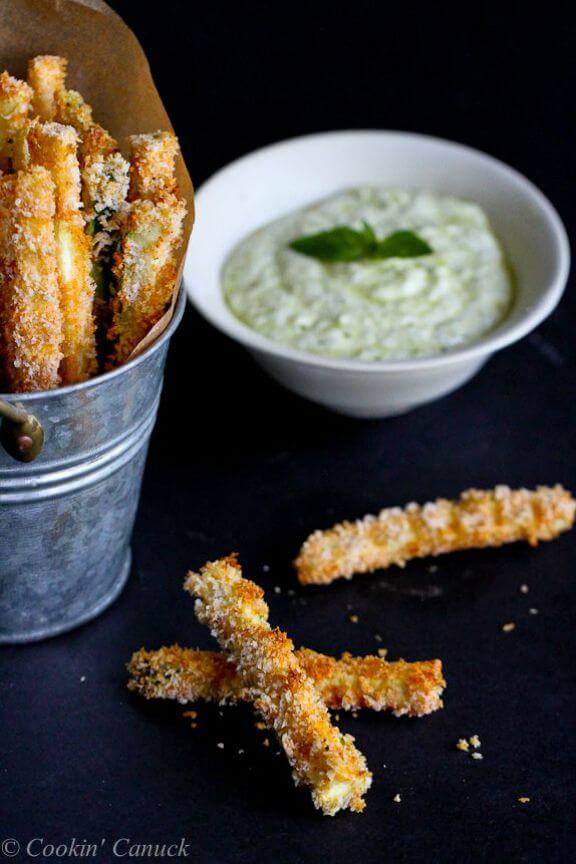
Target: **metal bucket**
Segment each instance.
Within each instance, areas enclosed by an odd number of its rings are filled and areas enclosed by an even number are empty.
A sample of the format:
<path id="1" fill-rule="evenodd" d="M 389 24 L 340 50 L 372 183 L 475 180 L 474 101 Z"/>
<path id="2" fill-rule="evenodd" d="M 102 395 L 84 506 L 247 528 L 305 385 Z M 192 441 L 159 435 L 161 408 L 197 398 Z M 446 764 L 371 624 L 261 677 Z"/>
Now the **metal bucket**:
<path id="1" fill-rule="evenodd" d="M 71 629 L 97 616 L 116 599 L 128 578 L 131 561 L 130 540 L 135 517 L 150 434 L 154 426 L 163 383 L 163 373 L 169 341 L 182 317 L 186 295 L 182 288 L 171 323 L 157 341 L 138 358 L 112 372 L 79 385 L 40 393 L 11 395 L 7 398 L 35 416 L 45 431 L 44 445 L 36 461 L 20 465 L 0 447 L 0 643 L 23 643 L 42 639 Z"/>

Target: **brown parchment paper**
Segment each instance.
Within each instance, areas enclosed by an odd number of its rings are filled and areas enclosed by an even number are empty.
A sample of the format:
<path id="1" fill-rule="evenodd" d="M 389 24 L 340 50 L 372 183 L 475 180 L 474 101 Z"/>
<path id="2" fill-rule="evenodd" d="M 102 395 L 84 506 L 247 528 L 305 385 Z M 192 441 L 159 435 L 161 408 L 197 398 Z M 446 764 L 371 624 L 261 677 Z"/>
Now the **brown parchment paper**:
<path id="1" fill-rule="evenodd" d="M 28 59 L 39 54 L 58 54 L 69 60 L 67 82 L 69 87 L 78 90 L 93 107 L 95 120 L 109 130 L 121 145 L 126 136 L 138 133 L 173 129 L 152 78 L 146 57 L 136 37 L 119 16 L 101 0 L 0 0 L 0 71 L 6 69 L 14 76 L 25 78 Z M 188 213 L 185 225 L 185 238 L 179 253 L 179 266 L 177 283 L 170 309 L 139 344 L 130 356 L 140 354 L 161 334 L 170 321 L 180 286 L 185 253 L 194 219 L 193 187 L 183 159 L 179 158 L 177 172 L 181 195 L 187 200 Z"/>

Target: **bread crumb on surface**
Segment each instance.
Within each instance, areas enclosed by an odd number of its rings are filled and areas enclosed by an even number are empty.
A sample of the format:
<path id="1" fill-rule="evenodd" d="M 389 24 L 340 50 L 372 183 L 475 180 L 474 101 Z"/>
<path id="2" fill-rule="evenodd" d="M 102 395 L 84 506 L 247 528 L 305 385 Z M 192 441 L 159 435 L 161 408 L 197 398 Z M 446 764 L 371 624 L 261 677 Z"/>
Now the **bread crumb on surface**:
<path id="1" fill-rule="evenodd" d="M 526 584 L 521 584 L 520 587 L 520 592 L 524 594 L 530 593 L 529 592 L 529 586 Z"/>
<path id="2" fill-rule="evenodd" d="M 382 642 L 382 638 L 379 634 L 375 634 L 374 638 L 375 638 L 376 641 L 380 643 Z"/>
<path id="3" fill-rule="evenodd" d="M 533 607 L 529 609 L 529 614 L 532 615 L 537 615 L 539 610 Z"/>
<path id="4" fill-rule="evenodd" d="M 387 651 L 387 649 L 379 648 L 377 654 L 378 652 L 378 656 L 382 658 L 386 657 Z"/>
<path id="5" fill-rule="evenodd" d="M 218 741 L 217 746 L 220 749 L 224 749 L 224 745 L 225 746 L 223 742 L 219 742 Z"/>
<path id="6" fill-rule="evenodd" d="M 80 682 L 83 683 L 86 681 L 86 676 L 84 675 L 83 674 L 80 678 Z"/>
<path id="7" fill-rule="evenodd" d="M 359 616 L 355 614 L 351 614 L 348 619 L 352 622 L 350 623 L 358 623 L 359 619 Z"/>
<path id="8" fill-rule="evenodd" d="M 531 799 L 528 797 L 518 797 L 518 802 L 524 804 L 529 803 Z"/>
<path id="9" fill-rule="evenodd" d="M 469 738 L 469 743 L 476 749 L 480 747 L 481 745 L 480 739 L 479 739 L 478 735 L 474 735 Z"/>
<path id="10" fill-rule="evenodd" d="M 265 738 L 262 743 L 264 747 L 269 747 L 270 743 L 269 738 Z"/>
<path id="11" fill-rule="evenodd" d="M 469 747 L 470 747 L 468 740 L 463 738 L 459 738 L 456 744 L 456 748 L 460 750 L 465 752 L 469 751 Z"/>
<path id="12" fill-rule="evenodd" d="M 482 754 L 478 752 L 475 752 L 471 754 L 471 757 L 476 760 L 481 760 L 483 759 L 483 755 Z"/>
<path id="13" fill-rule="evenodd" d="M 513 622 L 509 622 L 502 625 L 502 631 L 507 633 L 512 631 L 516 628 L 516 624 Z"/>
<path id="14" fill-rule="evenodd" d="M 279 586 L 274 586 L 274 591 L 276 594 L 280 594 L 281 592 L 281 587 Z"/>
<path id="15" fill-rule="evenodd" d="M 401 803 L 401 795 L 398 793 L 394 796 L 393 801 L 396 803 Z"/>
<path id="16" fill-rule="evenodd" d="M 255 724 L 255 727 L 260 730 L 263 730 L 267 728 L 265 723 L 261 721 L 257 721 Z"/>

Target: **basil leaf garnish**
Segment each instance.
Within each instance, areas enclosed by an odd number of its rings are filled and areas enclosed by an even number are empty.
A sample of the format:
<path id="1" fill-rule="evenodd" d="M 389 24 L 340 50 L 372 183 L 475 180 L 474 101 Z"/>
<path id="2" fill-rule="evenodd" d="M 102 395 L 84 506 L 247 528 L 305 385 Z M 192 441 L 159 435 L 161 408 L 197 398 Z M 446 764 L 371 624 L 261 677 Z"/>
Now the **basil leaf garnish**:
<path id="1" fill-rule="evenodd" d="M 312 235 L 297 238 L 288 245 L 296 252 L 328 262 L 351 262 L 367 259 L 381 259 L 393 257 L 415 257 L 431 254 L 433 250 L 422 238 L 410 231 L 398 231 L 378 241 L 373 228 L 365 221 L 361 231 L 344 226 Z"/>

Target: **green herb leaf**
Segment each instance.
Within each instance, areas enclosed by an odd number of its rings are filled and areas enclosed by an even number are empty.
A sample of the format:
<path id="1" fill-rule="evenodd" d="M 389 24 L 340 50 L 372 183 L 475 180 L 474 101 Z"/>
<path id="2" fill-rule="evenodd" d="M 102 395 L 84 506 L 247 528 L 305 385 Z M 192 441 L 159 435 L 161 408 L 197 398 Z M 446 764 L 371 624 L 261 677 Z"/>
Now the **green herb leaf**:
<path id="1" fill-rule="evenodd" d="M 431 254 L 433 250 L 422 238 L 410 231 L 397 231 L 377 243 L 377 247 L 376 258 L 388 258 L 393 257 L 408 258 Z"/>
<path id="2" fill-rule="evenodd" d="M 298 238 L 290 243 L 290 248 L 302 254 L 322 260 L 336 262 L 345 262 L 356 261 L 368 255 L 373 244 L 364 231 L 360 232 L 347 227 L 339 227 L 332 230 Z"/>
<path id="3" fill-rule="evenodd" d="M 367 259 L 381 259 L 393 257 L 414 257 L 431 254 L 433 250 L 426 242 L 411 231 L 398 231 L 379 241 L 373 229 L 368 223 L 364 221 L 362 230 L 357 230 L 344 226 L 312 235 L 297 238 L 288 245 L 296 252 L 328 262 L 351 262 Z"/>

